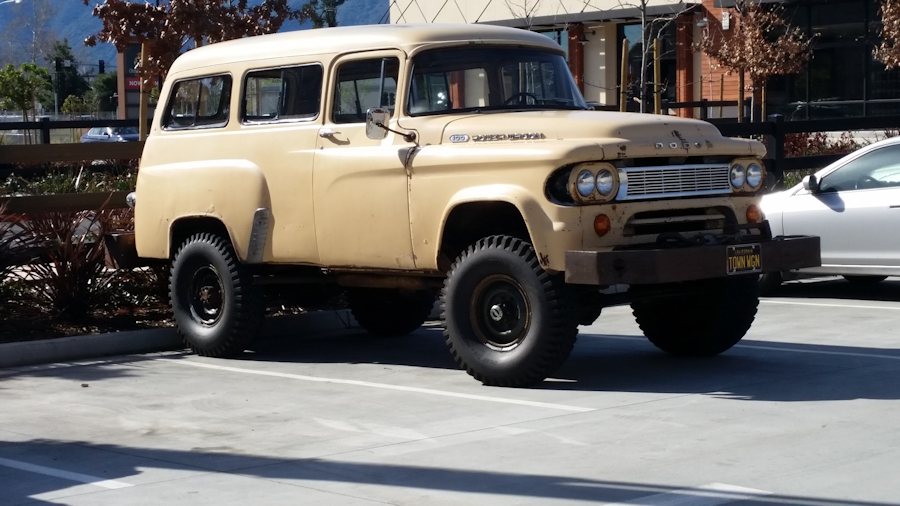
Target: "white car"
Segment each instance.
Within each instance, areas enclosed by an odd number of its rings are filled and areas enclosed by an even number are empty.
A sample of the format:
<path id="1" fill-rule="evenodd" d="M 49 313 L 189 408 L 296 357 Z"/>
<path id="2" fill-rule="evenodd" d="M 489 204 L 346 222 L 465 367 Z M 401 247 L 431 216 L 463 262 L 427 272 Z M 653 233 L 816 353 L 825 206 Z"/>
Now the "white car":
<path id="1" fill-rule="evenodd" d="M 852 282 L 864 283 L 879 282 L 888 276 L 900 276 L 900 137 L 894 137 L 871 144 L 852 153 L 811 175 L 805 177 L 801 183 L 787 190 L 763 196 L 762 209 L 771 226 L 773 236 L 816 235 L 821 237 L 821 267 L 764 275 L 761 281 L 764 289 L 774 288 L 783 280 L 805 275 L 840 275 Z"/>

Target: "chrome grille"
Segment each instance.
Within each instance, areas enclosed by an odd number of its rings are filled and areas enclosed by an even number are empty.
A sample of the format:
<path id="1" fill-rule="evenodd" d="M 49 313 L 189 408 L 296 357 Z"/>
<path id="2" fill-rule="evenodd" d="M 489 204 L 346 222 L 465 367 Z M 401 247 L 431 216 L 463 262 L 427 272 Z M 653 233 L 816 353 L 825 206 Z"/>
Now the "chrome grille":
<path id="1" fill-rule="evenodd" d="M 648 167 L 631 167 L 620 169 L 619 173 L 621 186 L 616 200 L 644 200 L 648 199 L 725 194 L 732 192 L 729 180 L 729 166 L 718 164 L 698 164 L 691 165 L 654 166 Z"/>

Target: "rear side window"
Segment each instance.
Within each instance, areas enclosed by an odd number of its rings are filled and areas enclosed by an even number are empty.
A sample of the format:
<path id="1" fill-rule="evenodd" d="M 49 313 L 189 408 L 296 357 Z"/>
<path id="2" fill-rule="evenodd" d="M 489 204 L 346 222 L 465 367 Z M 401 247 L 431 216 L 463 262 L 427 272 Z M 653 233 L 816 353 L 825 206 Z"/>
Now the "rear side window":
<path id="1" fill-rule="evenodd" d="M 220 75 L 180 81 L 175 84 L 167 107 L 163 127 L 169 129 L 181 129 L 222 127 L 226 125 L 228 121 L 232 81 L 231 77 L 227 75 Z"/>
<path id="2" fill-rule="evenodd" d="M 320 65 L 306 65 L 294 67 L 264 70 L 249 73 L 246 79 L 244 88 L 242 121 L 246 123 L 265 122 L 283 120 L 300 120 L 316 118 L 319 114 L 323 71 Z"/>

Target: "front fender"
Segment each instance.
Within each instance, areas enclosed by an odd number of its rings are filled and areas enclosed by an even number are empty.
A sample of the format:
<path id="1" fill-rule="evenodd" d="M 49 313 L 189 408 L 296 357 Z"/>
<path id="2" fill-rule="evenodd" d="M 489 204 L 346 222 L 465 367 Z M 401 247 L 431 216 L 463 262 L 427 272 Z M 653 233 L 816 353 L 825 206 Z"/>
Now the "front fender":
<path id="1" fill-rule="evenodd" d="M 524 224 L 542 267 L 551 270 L 561 270 L 564 266 L 564 259 L 560 252 L 565 251 L 564 247 L 576 247 L 578 234 L 559 234 L 568 231 L 577 232 L 578 228 L 573 226 L 577 221 L 573 223 L 571 214 L 541 198 L 543 193 L 531 188 L 510 184 L 488 184 L 479 186 L 464 188 L 453 194 L 443 212 L 443 217 L 436 244 L 441 244 L 437 251 L 441 251 L 443 236 L 449 218 L 455 209 L 464 205 L 482 203 L 506 203 L 516 208 Z M 484 220 L 490 220 L 491 216 L 484 216 Z M 564 239 L 568 236 L 572 241 Z"/>

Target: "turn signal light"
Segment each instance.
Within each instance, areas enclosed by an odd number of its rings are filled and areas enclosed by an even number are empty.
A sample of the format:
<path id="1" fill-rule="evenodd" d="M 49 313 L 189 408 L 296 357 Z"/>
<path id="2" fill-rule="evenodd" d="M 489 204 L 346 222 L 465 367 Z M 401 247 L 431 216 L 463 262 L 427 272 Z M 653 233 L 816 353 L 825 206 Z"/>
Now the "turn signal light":
<path id="1" fill-rule="evenodd" d="M 611 229 L 611 223 L 610 219 L 607 215 L 603 214 L 598 214 L 594 219 L 593 225 L 595 233 L 600 237 L 601 237 L 608 233 Z"/>
<path id="2" fill-rule="evenodd" d="M 746 218 L 748 223 L 761 223 L 763 220 L 763 214 L 760 208 L 756 204 L 752 204 L 746 208 Z"/>

